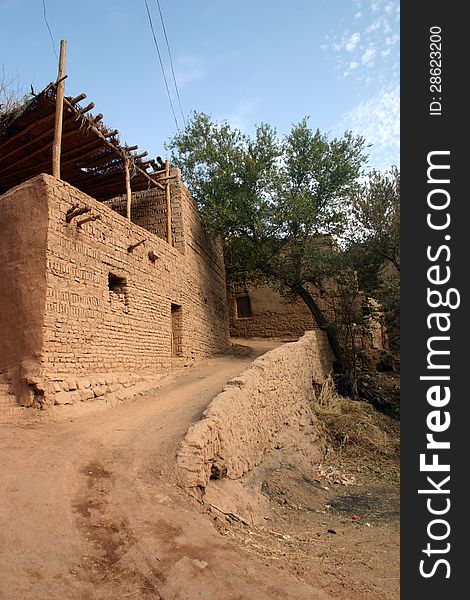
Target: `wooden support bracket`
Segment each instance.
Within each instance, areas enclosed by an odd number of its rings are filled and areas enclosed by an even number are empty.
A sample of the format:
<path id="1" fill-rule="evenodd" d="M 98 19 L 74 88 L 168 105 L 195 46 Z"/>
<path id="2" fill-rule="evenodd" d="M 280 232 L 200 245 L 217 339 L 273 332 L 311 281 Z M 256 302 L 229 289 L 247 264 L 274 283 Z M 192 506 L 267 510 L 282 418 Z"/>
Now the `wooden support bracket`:
<path id="1" fill-rule="evenodd" d="M 69 223 L 75 218 L 83 214 L 87 213 L 91 211 L 91 208 L 85 207 L 83 207 L 79 208 L 78 205 L 74 205 L 67 211 L 66 216 L 66 222 Z"/>
<path id="2" fill-rule="evenodd" d="M 94 215 L 96 216 L 91 216 L 81 220 L 77 222 L 77 226 L 80 227 L 86 223 L 89 222 L 93 222 L 101 219 L 101 215 Z"/>
<path id="3" fill-rule="evenodd" d="M 129 254 L 130 253 L 134 251 L 133 250 L 147 241 L 147 238 L 145 238 L 136 243 L 128 246 L 127 250 Z"/>

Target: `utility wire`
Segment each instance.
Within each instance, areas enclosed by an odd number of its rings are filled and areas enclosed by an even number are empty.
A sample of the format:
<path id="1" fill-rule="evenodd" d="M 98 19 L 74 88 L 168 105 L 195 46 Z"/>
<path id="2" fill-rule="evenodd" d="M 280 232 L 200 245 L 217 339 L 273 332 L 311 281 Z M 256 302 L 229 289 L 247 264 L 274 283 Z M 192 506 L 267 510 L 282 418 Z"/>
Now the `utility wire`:
<path id="1" fill-rule="evenodd" d="M 170 61 L 171 70 L 174 84 L 177 96 L 179 107 L 183 121 L 184 126 L 186 127 L 186 123 L 184 115 L 182 108 L 180 96 L 178 87 L 173 66 L 172 56 L 171 54 L 170 47 L 165 25 L 163 16 L 159 0 L 156 0 L 156 4 L 157 4 L 160 16 L 162 26 L 166 42 L 166 44 Z"/>
<path id="2" fill-rule="evenodd" d="M 43 14 L 45 22 L 46 25 L 51 39 L 53 51 L 58 62 L 58 56 L 55 48 L 55 44 L 53 36 L 47 19 L 46 11 L 46 7 L 45 0 L 42 0 L 43 10 Z"/>
<path id="3" fill-rule="evenodd" d="M 155 33 L 151 16 L 149 9 L 147 0 L 144 0 L 152 33 L 160 64 L 165 84 L 168 96 L 171 109 L 174 119 L 177 130 L 180 131 L 177 120 L 173 105 L 169 88 L 164 68 L 161 55 Z"/>

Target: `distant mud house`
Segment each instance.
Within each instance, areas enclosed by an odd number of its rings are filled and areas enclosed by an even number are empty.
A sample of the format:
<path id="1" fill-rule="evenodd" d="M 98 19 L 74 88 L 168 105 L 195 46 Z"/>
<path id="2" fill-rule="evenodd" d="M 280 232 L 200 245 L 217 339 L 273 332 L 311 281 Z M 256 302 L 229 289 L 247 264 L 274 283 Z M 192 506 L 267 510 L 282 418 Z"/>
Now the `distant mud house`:
<path id="1" fill-rule="evenodd" d="M 228 300 L 230 333 L 231 337 L 250 338 L 284 338 L 288 340 L 296 340 L 307 331 L 319 328 L 304 301 L 287 302 L 280 294 L 265 286 L 252 285 L 247 286 L 237 285 L 228 285 Z M 352 315 L 359 325 L 355 325 L 357 349 L 365 351 L 381 351 L 387 347 L 386 333 L 377 317 L 368 317 L 364 315 L 364 310 L 374 304 L 378 308 L 377 303 L 362 292 L 358 292 Z M 336 323 L 341 319 L 341 299 L 332 283 L 325 281 L 323 289 L 318 289 L 313 286 L 309 288 L 319 307 L 331 322 Z"/>
<path id="2" fill-rule="evenodd" d="M 91 399 L 133 383 L 140 375 L 159 373 L 177 362 L 225 350 L 229 344 L 225 276 L 221 247 L 206 234 L 194 204 L 175 169 L 147 172 L 150 163 L 142 160 L 145 153 L 135 154 L 132 148 L 120 145 L 116 131 L 108 131 L 98 117 L 86 116 L 89 108 L 80 109 L 77 98 L 64 98 L 60 178 L 50 175 L 58 88 L 53 84 L 8 119 L 0 120 L 0 375 L 7 376 L 13 390 L 23 405 L 59 404 Z"/>

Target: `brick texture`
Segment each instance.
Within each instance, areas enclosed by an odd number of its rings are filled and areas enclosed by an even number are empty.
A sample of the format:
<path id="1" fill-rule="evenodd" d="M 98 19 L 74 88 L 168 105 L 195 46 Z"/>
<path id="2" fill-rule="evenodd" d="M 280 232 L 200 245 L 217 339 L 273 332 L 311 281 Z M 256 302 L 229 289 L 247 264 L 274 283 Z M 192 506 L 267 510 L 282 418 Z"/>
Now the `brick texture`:
<path id="1" fill-rule="evenodd" d="M 312 407 L 316 384 L 323 384 L 332 364 L 332 354 L 325 336 L 320 330 L 308 331 L 298 342 L 285 344 L 256 359 L 242 375 L 229 381 L 222 392 L 213 400 L 205 412 L 202 420 L 191 427 L 179 448 L 177 459 L 177 470 L 180 483 L 189 488 L 205 488 L 214 468 L 232 479 L 239 478 L 259 463 L 264 455 L 272 446 L 274 437 L 287 427 L 300 426 L 316 435 L 316 419 Z"/>
<path id="2" fill-rule="evenodd" d="M 252 286 L 248 288 L 241 288 L 229 291 L 228 296 L 230 327 L 230 336 L 241 338 L 263 337 L 272 338 L 281 337 L 297 339 L 307 331 L 315 328 L 316 324 L 309 310 L 303 301 L 299 301 L 289 304 L 283 301 L 280 295 L 266 287 L 258 287 Z M 239 317 L 237 309 L 237 297 L 249 297 L 250 301 L 251 315 L 247 317 Z"/>
<path id="3" fill-rule="evenodd" d="M 41 215 L 34 223 L 34 249 L 36 258 L 27 274 L 32 300 L 35 306 L 34 335 L 37 341 L 32 348 L 25 347 L 19 354 L 6 356 L 0 347 L 0 370 L 15 369 L 34 390 L 40 401 L 55 402 L 56 395 L 75 392 L 75 402 L 80 397 L 79 390 L 64 390 L 62 385 L 53 386 L 52 382 L 64 382 L 102 373 L 125 373 L 141 374 L 158 373 L 170 366 L 174 357 L 188 360 L 225 350 L 229 342 L 224 268 L 221 247 L 206 234 L 199 219 L 196 208 L 180 180 L 178 171 L 174 170 L 171 186 L 173 245 L 166 243 L 166 219 L 161 194 L 150 191 L 134 195 L 133 218 L 136 222 L 129 223 L 121 214 L 123 198 L 102 204 L 68 184 L 47 175 L 41 175 L 8 192 L 8 227 L 20 235 L 29 217 L 27 208 L 37 201 Z M 31 325 L 23 309 L 8 329 L 3 322 L 3 334 L 10 337 L 9 346 L 14 346 L 13 333 Z M 75 207 L 85 207 L 91 210 L 66 223 L 66 214 Z M 91 216 L 97 219 L 80 225 L 80 221 Z M 0 215 L 4 210 L 5 196 L 0 201 Z M 6 266 L 0 266 L 0 282 L 3 277 Z M 21 248 L 17 260 L 25 262 Z M 9 275 L 10 286 L 16 287 L 13 278 Z M 28 204 L 24 197 L 28 189 Z M 143 242 L 134 249 L 128 247 Z M 46 283 L 35 286 L 34 281 Z M 13 293 L 11 303 L 18 296 Z M 25 211 L 20 220 L 19 211 Z"/>

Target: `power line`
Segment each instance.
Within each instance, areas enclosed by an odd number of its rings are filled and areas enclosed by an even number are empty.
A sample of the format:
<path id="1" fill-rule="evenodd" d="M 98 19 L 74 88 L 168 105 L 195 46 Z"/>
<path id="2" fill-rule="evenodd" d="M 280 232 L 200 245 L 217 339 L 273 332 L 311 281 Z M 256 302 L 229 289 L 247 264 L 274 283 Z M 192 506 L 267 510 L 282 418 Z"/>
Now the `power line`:
<path id="1" fill-rule="evenodd" d="M 186 127 L 186 122 L 182 108 L 180 96 L 178 87 L 173 66 L 172 56 L 171 54 L 170 47 L 165 25 L 163 16 L 159 0 L 156 0 L 156 4 L 157 4 L 160 16 L 162 26 L 166 42 L 166 44 L 170 61 L 171 70 L 174 84 L 177 96 L 179 106 L 184 125 Z"/>
<path id="2" fill-rule="evenodd" d="M 53 50 L 56 58 L 58 61 L 58 56 L 55 48 L 55 44 L 53 36 L 47 19 L 46 11 L 46 7 L 45 0 L 42 0 L 43 10 L 43 16 L 51 39 L 52 45 Z"/>
<path id="3" fill-rule="evenodd" d="M 171 109 L 174 119 L 177 130 L 180 131 L 179 128 L 176 116 L 171 98 L 171 96 L 167 80 L 160 52 L 153 25 L 148 5 L 147 0 L 144 0 L 152 33 L 159 60 L 164 80 L 168 96 Z"/>

